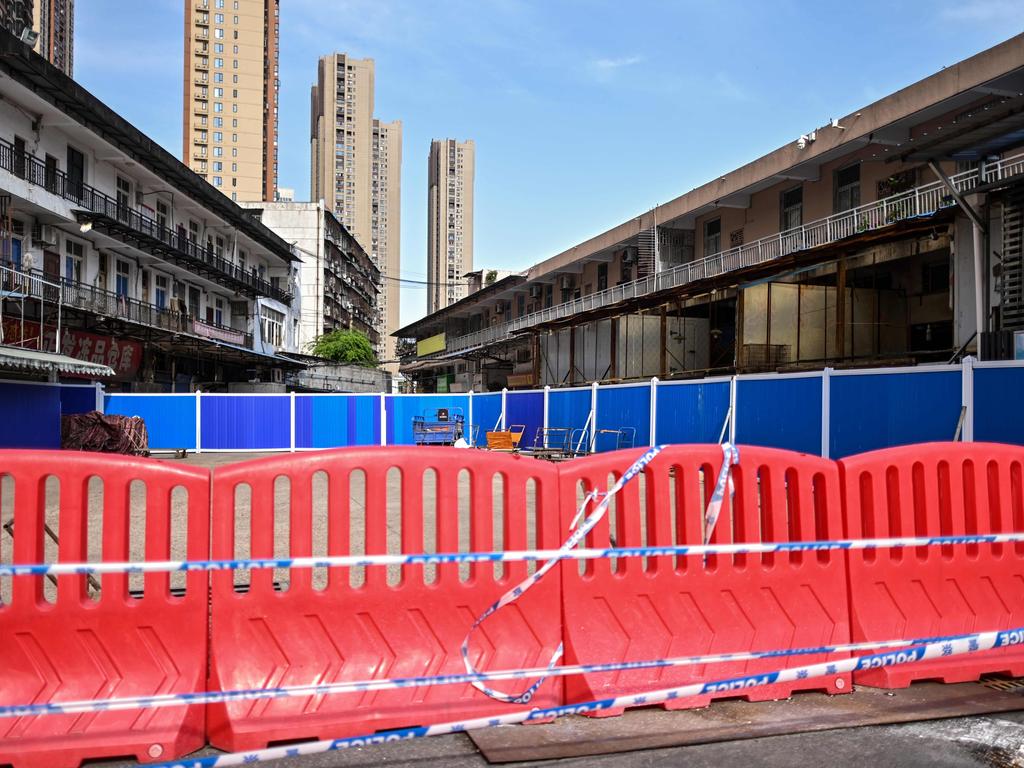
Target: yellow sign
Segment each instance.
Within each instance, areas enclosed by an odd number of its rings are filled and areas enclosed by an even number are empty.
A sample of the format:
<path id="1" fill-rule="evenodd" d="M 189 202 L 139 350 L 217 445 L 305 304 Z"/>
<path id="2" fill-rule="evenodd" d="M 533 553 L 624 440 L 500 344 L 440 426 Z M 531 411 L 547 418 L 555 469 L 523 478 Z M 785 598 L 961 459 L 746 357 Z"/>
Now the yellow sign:
<path id="1" fill-rule="evenodd" d="M 417 342 L 417 356 L 422 356 L 446 350 L 445 332 L 422 340 Z"/>

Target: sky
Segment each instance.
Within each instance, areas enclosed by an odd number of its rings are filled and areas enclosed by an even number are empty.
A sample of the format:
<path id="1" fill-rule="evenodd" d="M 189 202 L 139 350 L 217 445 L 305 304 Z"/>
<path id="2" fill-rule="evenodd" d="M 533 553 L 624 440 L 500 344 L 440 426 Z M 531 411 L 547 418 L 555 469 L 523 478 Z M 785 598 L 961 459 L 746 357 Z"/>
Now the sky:
<path id="1" fill-rule="evenodd" d="M 1024 31 L 1024 2 L 1013 0 L 843 1 L 745 0 L 281 0 L 279 186 L 295 188 L 297 200 L 309 198 L 309 93 L 320 55 L 336 51 L 376 59 L 376 117 L 403 122 L 401 273 L 408 280 L 426 280 L 427 159 L 432 138 L 474 139 L 476 146 L 474 267 L 521 270 L 617 225 L 900 88 Z M 183 36 L 185 0 L 76 0 L 75 79 L 175 155 L 181 157 Z M 406 284 L 402 291 L 401 321 L 406 325 L 425 314 L 425 288 Z"/>

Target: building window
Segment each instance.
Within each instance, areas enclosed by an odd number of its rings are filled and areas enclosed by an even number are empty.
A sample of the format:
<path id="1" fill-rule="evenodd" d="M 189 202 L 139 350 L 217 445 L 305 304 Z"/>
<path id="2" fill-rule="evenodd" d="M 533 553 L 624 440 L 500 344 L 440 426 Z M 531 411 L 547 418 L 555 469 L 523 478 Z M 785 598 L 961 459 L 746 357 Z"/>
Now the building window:
<path id="1" fill-rule="evenodd" d="M 216 256 L 222 258 L 224 253 L 225 242 L 223 236 L 216 236 L 214 243 L 214 252 Z"/>
<path id="2" fill-rule="evenodd" d="M 221 298 L 215 298 L 214 323 L 219 326 L 223 326 L 224 303 Z"/>
<path id="3" fill-rule="evenodd" d="M 214 52 L 217 53 L 223 53 L 224 51 L 224 44 L 222 43 L 215 43 L 214 46 Z"/>
<path id="4" fill-rule="evenodd" d="M 214 73 L 214 82 L 217 83 L 222 83 L 223 81 L 223 73 Z"/>
<path id="5" fill-rule="evenodd" d="M 117 175 L 116 180 L 116 192 L 117 214 L 119 219 L 126 220 L 130 209 L 130 201 L 131 185 L 130 181 Z"/>
<path id="6" fill-rule="evenodd" d="M 597 281 L 597 290 L 600 291 L 607 289 L 608 285 L 608 264 L 603 262 L 598 264 Z"/>
<path id="7" fill-rule="evenodd" d="M 216 13 L 215 16 L 215 23 L 218 24 L 223 24 L 224 22 L 224 14 L 220 13 Z"/>
<path id="8" fill-rule="evenodd" d="M 213 133 L 213 138 L 214 142 L 218 142 L 218 143 L 223 141 L 223 133 L 221 132 L 216 131 L 214 132 Z"/>
<path id="9" fill-rule="evenodd" d="M 262 339 L 264 343 L 278 348 L 282 345 L 284 314 L 265 306 L 260 307 Z"/>
<path id="10" fill-rule="evenodd" d="M 165 309 L 167 305 L 168 293 L 168 279 L 166 276 L 158 275 L 155 278 L 155 305 L 160 309 Z"/>
<path id="11" fill-rule="evenodd" d="M 214 37 L 218 39 L 223 39 L 224 37 L 224 30 L 219 28 L 216 28 L 214 32 Z"/>
<path id="12" fill-rule="evenodd" d="M 783 232 L 800 227 L 802 224 L 802 187 L 797 187 L 790 190 L 784 191 L 781 196 L 781 201 L 780 205 L 781 211 L 780 227 Z"/>
<path id="13" fill-rule="evenodd" d="M 223 125 L 223 118 L 221 117 L 215 117 L 213 121 L 214 128 L 215 127 L 222 127 Z"/>
<path id="14" fill-rule="evenodd" d="M 118 297 L 128 297 L 129 275 L 129 266 L 128 262 L 117 260 L 116 264 L 115 281 L 115 290 Z"/>
<path id="15" fill-rule="evenodd" d="M 213 185 L 217 187 L 218 187 L 222 186 L 223 182 L 222 177 L 218 176 L 213 176 Z"/>
<path id="16" fill-rule="evenodd" d="M 84 248 L 82 244 L 65 238 L 65 280 L 70 282 L 79 283 L 82 281 L 82 268 L 84 257 Z"/>
<path id="17" fill-rule="evenodd" d="M 156 220 L 158 225 L 162 228 L 167 228 L 169 224 L 169 206 L 165 202 L 158 200 L 156 204 Z"/>
<path id="18" fill-rule="evenodd" d="M 721 248 L 721 219 L 719 218 L 704 223 L 704 256 L 709 256 L 720 252 Z"/>
<path id="19" fill-rule="evenodd" d="M 214 105 L 214 111 L 219 113 L 223 111 L 223 104 L 219 102 L 215 102 Z"/>
<path id="20" fill-rule="evenodd" d="M 214 66 L 217 68 L 222 68 L 223 66 L 223 59 L 221 58 L 215 58 L 214 61 Z"/>
<path id="21" fill-rule="evenodd" d="M 213 155 L 217 157 L 219 157 L 223 155 L 223 148 L 216 145 L 213 149 Z"/>
<path id="22" fill-rule="evenodd" d="M 214 90 L 214 98 L 223 98 L 223 88 L 221 87 L 214 87 L 213 92 Z"/>
<path id="23" fill-rule="evenodd" d="M 856 164 L 835 172 L 834 181 L 835 196 L 834 201 L 834 211 L 838 213 L 858 207 L 860 203 L 860 165 Z"/>
<path id="24" fill-rule="evenodd" d="M 213 163 L 213 167 L 212 170 L 215 171 L 222 171 L 223 169 L 223 163 L 219 161 Z"/>

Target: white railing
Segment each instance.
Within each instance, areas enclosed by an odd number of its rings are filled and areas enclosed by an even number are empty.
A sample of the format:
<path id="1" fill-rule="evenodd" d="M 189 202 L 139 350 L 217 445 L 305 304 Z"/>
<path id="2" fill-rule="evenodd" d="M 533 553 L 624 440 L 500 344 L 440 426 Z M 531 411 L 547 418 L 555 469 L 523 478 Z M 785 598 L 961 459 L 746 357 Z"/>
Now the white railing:
<path id="1" fill-rule="evenodd" d="M 882 228 L 902 220 L 932 214 L 943 208 L 955 205 L 955 200 L 941 179 L 901 193 L 870 203 L 703 258 L 656 273 L 643 278 L 544 309 L 498 325 L 449 339 L 444 352 L 460 351 L 496 342 L 515 332 L 540 324 L 717 276 L 740 269 L 765 263 L 792 253 L 832 243 L 857 234 Z M 982 170 L 972 169 L 952 176 L 950 180 L 959 193 L 966 192 L 983 183 L 991 183 L 1024 173 L 1024 153 L 985 165 Z"/>

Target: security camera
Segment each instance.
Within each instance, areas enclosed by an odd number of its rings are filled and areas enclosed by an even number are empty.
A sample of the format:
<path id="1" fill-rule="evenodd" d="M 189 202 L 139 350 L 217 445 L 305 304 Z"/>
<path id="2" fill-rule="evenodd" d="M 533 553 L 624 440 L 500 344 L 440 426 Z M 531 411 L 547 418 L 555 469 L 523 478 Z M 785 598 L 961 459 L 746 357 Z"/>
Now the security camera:
<path id="1" fill-rule="evenodd" d="M 811 133 L 801 135 L 798 139 L 796 143 L 797 148 L 801 150 L 805 149 L 808 145 L 816 140 L 816 133 L 812 131 Z"/>

